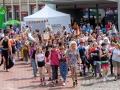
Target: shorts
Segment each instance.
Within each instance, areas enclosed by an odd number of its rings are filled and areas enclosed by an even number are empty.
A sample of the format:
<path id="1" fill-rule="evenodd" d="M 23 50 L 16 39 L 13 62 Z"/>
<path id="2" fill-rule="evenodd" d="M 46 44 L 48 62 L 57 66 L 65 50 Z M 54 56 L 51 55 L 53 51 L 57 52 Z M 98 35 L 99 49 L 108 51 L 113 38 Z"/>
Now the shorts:
<path id="1" fill-rule="evenodd" d="M 102 68 L 106 68 L 109 67 L 109 63 L 108 60 L 103 60 L 105 61 L 101 61 L 101 66 Z"/>
<path id="2" fill-rule="evenodd" d="M 95 61 L 93 62 L 95 66 L 96 65 L 98 64 L 101 65 L 101 61 Z"/>
<path id="3" fill-rule="evenodd" d="M 37 65 L 38 63 L 38 67 L 42 67 L 45 66 L 45 61 L 40 61 L 42 62 L 38 61 Z"/>
<path id="4" fill-rule="evenodd" d="M 120 68 L 120 62 L 112 60 L 113 67 L 116 67 Z"/>

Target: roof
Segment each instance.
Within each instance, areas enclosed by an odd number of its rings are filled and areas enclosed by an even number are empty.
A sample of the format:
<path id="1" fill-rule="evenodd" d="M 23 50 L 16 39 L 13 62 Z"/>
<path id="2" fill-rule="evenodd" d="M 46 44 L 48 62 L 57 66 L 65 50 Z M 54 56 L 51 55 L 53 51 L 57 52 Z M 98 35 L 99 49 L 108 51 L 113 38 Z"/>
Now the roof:
<path id="1" fill-rule="evenodd" d="M 70 14 L 64 14 L 66 13 L 59 12 L 55 10 L 54 10 L 48 6 L 46 4 L 46 6 L 37 12 L 31 15 L 24 18 L 25 19 L 46 19 L 56 17 L 66 16 Z"/>

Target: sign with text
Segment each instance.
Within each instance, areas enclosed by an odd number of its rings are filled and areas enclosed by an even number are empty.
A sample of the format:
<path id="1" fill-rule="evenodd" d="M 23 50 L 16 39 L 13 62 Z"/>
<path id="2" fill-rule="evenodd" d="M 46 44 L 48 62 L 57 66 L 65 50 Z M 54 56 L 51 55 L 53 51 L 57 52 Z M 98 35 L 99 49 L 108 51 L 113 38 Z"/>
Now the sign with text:
<path id="1" fill-rule="evenodd" d="M 50 39 L 50 37 L 49 32 L 48 34 L 47 32 L 43 34 L 43 38 L 46 40 Z"/>
<path id="2" fill-rule="evenodd" d="M 53 24 L 52 26 L 51 24 L 52 30 L 55 34 L 57 34 L 58 31 L 62 30 L 62 28 L 61 24 Z"/>

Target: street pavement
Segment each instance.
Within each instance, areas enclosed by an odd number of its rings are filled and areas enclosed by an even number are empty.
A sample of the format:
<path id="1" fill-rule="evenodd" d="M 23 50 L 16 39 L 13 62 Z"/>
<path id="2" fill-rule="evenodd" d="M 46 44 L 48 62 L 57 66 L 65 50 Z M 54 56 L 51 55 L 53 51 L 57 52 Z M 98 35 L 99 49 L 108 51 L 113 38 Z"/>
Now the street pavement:
<path id="1" fill-rule="evenodd" d="M 33 73 L 32 68 L 30 64 L 28 65 L 25 64 L 25 61 L 16 61 L 15 64 L 15 66 L 8 71 L 10 72 L 6 72 L 3 70 L 3 66 L 0 67 L 0 90 L 78 90 L 80 86 L 81 82 L 81 78 L 79 76 L 78 81 L 79 79 L 78 83 L 79 83 L 77 87 L 73 88 L 72 81 L 70 74 L 70 71 L 68 74 L 67 82 L 65 86 L 62 86 L 62 80 L 59 79 L 59 84 L 54 87 L 51 86 L 50 81 L 46 81 L 47 85 L 45 86 L 40 87 L 40 85 L 39 87 L 40 81 L 39 74 L 37 74 L 37 78 L 35 80 L 33 77 Z M 46 80 L 48 80 L 48 75 L 46 72 L 45 77 L 46 75 Z M 59 74 L 59 78 L 61 78 L 60 76 Z"/>
<path id="2" fill-rule="evenodd" d="M 101 81 L 103 80 L 103 78 L 97 77 L 91 77 L 92 75 L 85 77 L 82 79 L 82 82 L 80 86 L 79 90 L 120 90 L 120 80 L 119 79 L 116 81 L 114 81 L 114 76 L 111 76 L 110 73 L 110 71 L 108 75 L 108 80 L 105 82 Z"/>
<path id="3" fill-rule="evenodd" d="M 69 71 L 68 76 L 66 86 L 62 86 L 62 80 L 59 80 L 59 84 L 55 87 L 51 87 L 51 85 L 49 81 L 46 81 L 47 85 L 47 86 L 40 87 L 39 84 L 40 84 L 39 79 L 39 74 L 37 74 L 37 78 L 35 79 L 33 79 L 33 73 L 32 68 L 29 63 L 29 65 L 27 65 L 26 66 L 25 61 L 16 61 L 15 64 L 15 66 L 8 71 L 10 72 L 6 72 L 3 70 L 3 66 L 0 67 L 0 90 L 120 90 L 120 80 L 114 81 L 114 77 L 108 76 L 108 78 L 109 80 L 105 82 L 102 81 L 102 78 L 92 78 L 91 76 L 84 78 L 86 77 L 79 77 L 78 75 L 78 83 L 79 83 L 77 87 L 73 88 L 72 85 L 72 81 L 71 76 Z M 46 74 L 46 80 L 48 80 L 48 75 L 46 72 L 45 76 Z M 59 77 L 60 79 L 60 74 Z"/>

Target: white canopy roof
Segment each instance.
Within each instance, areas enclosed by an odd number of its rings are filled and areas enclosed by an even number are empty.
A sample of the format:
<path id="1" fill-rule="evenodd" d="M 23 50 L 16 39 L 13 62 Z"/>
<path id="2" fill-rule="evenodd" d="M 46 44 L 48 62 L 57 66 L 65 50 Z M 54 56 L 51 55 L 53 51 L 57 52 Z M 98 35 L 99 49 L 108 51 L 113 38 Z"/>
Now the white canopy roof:
<path id="1" fill-rule="evenodd" d="M 57 17 L 68 16 L 70 14 L 64 14 L 66 13 L 59 12 L 50 8 L 50 7 L 46 5 L 44 8 L 37 12 L 29 16 L 25 17 L 24 16 L 24 21 L 34 20 L 43 19 L 47 19 Z"/>

